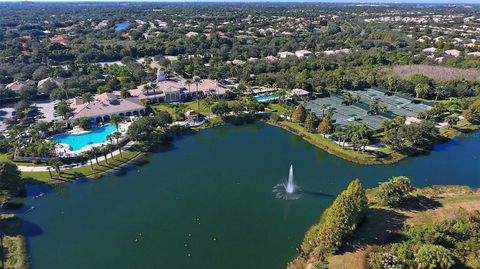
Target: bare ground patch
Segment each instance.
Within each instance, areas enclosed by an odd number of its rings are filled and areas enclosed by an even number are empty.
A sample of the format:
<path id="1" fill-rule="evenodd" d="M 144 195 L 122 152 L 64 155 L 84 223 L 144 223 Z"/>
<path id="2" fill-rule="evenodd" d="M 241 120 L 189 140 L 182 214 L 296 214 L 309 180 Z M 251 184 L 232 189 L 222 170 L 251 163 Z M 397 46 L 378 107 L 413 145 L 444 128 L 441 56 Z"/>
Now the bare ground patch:
<path id="1" fill-rule="evenodd" d="M 423 74 L 435 80 L 446 80 L 458 78 L 463 78 L 469 80 L 480 80 L 480 71 L 472 69 L 464 69 L 448 67 L 441 66 L 421 65 L 400 65 L 385 69 L 386 73 L 392 75 L 397 76 L 404 79 L 408 78 L 411 74 Z"/>

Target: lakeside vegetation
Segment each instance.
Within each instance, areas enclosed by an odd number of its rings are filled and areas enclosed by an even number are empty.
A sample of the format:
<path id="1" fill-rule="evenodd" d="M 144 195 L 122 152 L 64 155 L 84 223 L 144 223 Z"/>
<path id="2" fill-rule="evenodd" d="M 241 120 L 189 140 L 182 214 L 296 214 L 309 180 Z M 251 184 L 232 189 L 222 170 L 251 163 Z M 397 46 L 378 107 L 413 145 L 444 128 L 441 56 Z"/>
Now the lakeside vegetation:
<path id="1" fill-rule="evenodd" d="M 454 266 L 477 268 L 480 257 L 478 246 L 480 226 L 480 195 L 478 191 L 466 186 L 434 186 L 422 188 L 413 188 L 408 178 L 404 177 L 394 177 L 375 188 L 364 190 L 365 198 L 368 202 L 368 206 L 362 207 L 363 217 L 360 221 L 355 221 L 350 212 L 336 209 L 348 191 L 344 191 L 323 214 L 319 221 L 306 233 L 299 257 L 288 265 L 288 268 L 372 268 L 376 269 L 397 268 L 450 268 Z M 325 219 L 332 217 L 330 212 L 334 211 L 341 212 L 338 218 L 353 221 L 358 225 L 337 225 L 333 229 Z M 335 248 L 327 248 L 330 237 L 323 237 L 323 230 L 333 234 L 346 228 L 343 238 L 337 240 Z M 315 253 L 305 247 L 311 244 L 315 242 L 318 249 Z M 356 207 L 346 207 L 352 209 Z M 351 188 L 350 184 L 347 190 Z"/>
<path id="2" fill-rule="evenodd" d="M 12 214 L 0 214 L 0 267 L 6 269 L 29 269 L 29 262 L 27 250 L 27 244 L 26 239 L 23 232 L 22 220 L 16 216 Z"/>
<path id="3" fill-rule="evenodd" d="M 387 148 L 381 149 L 377 151 L 371 151 L 365 152 L 346 149 L 341 147 L 330 139 L 326 138 L 319 134 L 314 134 L 310 133 L 303 127 L 292 122 L 284 121 L 266 121 L 270 124 L 284 129 L 292 133 L 301 137 L 310 143 L 336 156 L 352 162 L 363 164 L 389 164 L 397 162 L 407 157 L 407 156 L 396 152 Z"/>

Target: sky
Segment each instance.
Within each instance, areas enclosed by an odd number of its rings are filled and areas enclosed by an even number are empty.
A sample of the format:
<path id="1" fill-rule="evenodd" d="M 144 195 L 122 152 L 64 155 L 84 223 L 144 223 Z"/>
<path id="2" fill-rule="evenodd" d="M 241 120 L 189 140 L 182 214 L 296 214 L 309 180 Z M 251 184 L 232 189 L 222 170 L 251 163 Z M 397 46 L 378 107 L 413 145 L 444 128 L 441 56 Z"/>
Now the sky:
<path id="1" fill-rule="evenodd" d="M 26 0 L 30 2 L 121 2 L 187 2 L 228 2 L 232 3 L 239 2 L 237 3 L 256 2 L 285 2 L 300 3 L 304 2 L 313 3 L 317 2 L 320 3 L 324 2 L 325 3 L 407 3 L 430 4 L 480 4 L 480 0 L 100 0 L 102 1 L 96 0 Z M 24 2 L 25 0 L 0 0 L 0 2 Z"/>

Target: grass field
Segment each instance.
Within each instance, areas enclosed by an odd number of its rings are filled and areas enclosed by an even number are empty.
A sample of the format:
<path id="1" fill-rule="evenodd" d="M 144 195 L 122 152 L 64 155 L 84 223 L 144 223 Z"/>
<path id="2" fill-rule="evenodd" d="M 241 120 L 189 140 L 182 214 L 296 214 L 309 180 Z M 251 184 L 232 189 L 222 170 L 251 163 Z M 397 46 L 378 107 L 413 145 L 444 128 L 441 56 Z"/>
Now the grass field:
<path id="1" fill-rule="evenodd" d="M 8 158 L 8 154 L 4 153 L 0 154 L 0 161 L 7 161 L 15 163 L 18 166 L 44 166 L 47 164 L 43 163 L 35 164 L 31 162 L 15 162 L 11 160 Z"/>
<path id="2" fill-rule="evenodd" d="M 199 101 L 192 101 L 181 103 L 185 106 L 184 111 L 193 110 L 205 115 L 207 115 L 211 114 L 211 110 L 210 107 L 212 107 L 201 100 Z M 155 110 L 161 110 L 169 112 L 175 120 L 178 120 L 177 112 L 175 109 L 175 104 L 165 104 L 161 103 L 163 104 L 156 104 L 151 107 Z"/>
<path id="3" fill-rule="evenodd" d="M 439 129 L 441 135 L 446 138 L 451 139 L 463 133 L 469 133 L 474 131 L 480 128 L 480 125 L 473 124 L 469 122 L 466 120 L 461 120 L 452 128 L 446 126 Z"/>
<path id="4" fill-rule="evenodd" d="M 270 103 L 266 109 L 266 111 L 273 112 L 271 113 L 276 113 L 280 115 L 290 115 L 290 114 L 292 111 L 292 109 L 289 109 L 282 105 L 277 103 Z"/>

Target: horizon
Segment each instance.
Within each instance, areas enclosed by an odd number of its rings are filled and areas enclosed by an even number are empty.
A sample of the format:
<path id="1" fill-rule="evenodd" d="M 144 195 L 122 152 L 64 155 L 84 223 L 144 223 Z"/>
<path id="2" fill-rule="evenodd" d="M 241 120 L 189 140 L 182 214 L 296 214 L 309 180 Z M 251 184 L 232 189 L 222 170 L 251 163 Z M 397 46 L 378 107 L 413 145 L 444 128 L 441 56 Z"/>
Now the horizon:
<path id="1" fill-rule="evenodd" d="M 319 4 L 323 3 L 328 4 L 354 4 L 358 5 L 360 4 L 373 5 L 377 4 L 382 5 L 389 4 L 393 5 L 402 4 L 433 5 L 480 5 L 480 1 L 476 0 L 422 0 L 424 1 L 416 0 L 357 0 L 359 1 L 351 0 L 307 0 L 303 1 L 287 0 L 246 0 L 242 1 L 236 0 L 203 0 L 199 1 L 185 0 L 101 0 L 103 1 L 95 0 L 43 0 L 39 1 L 35 0 L 1 0 L 0 4 L 7 3 L 66 3 L 64 4 L 73 3 L 112 3 L 116 2 L 129 3 L 193 3 L 197 4 L 206 3 L 242 4 L 249 3 L 269 3 L 274 4 L 278 3 L 307 4 Z"/>

